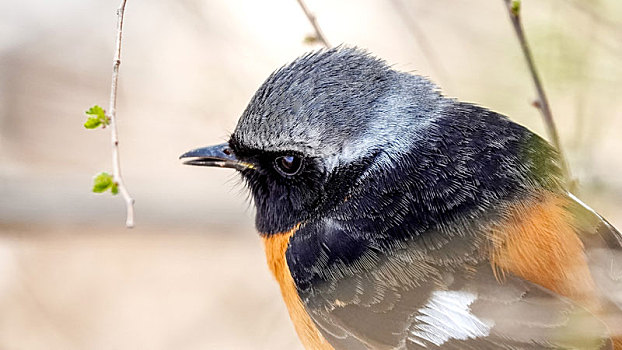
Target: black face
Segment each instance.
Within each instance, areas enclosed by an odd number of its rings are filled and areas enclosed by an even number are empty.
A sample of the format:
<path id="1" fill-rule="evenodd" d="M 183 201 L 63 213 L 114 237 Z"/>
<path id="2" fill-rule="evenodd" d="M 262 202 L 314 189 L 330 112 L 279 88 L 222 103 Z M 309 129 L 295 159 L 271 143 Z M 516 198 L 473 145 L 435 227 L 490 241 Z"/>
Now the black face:
<path id="1" fill-rule="evenodd" d="M 256 225 L 259 232 L 265 234 L 269 234 L 287 231 L 311 216 L 323 201 L 323 190 L 326 177 L 326 172 L 322 160 L 302 153 L 298 151 L 265 151 L 245 148 L 232 137 L 230 145 L 238 160 L 253 165 L 240 172 L 252 193 L 257 212 L 256 219 Z"/>

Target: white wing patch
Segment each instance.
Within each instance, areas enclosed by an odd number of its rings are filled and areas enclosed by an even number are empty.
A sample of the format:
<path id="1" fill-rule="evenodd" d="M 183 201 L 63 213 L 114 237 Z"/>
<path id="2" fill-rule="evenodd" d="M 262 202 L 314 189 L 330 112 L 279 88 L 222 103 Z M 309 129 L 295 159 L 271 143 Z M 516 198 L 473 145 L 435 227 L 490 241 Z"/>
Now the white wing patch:
<path id="1" fill-rule="evenodd" d="M 423 340 L 439 346 L 451 339 L 465 340 L 471 338 L 483 337 L 488 336 L 493 325 L 489 322 L 484 322 L 470 312 L 470 305 L 477 299 L 477 295 L 472 293 L 461 291 L 436 291 L 432 295 L 426 305 L 419 310 L 419 315 L 415 317 L 416 322 L 409 338 L 413 342 L 425 347 Z"/>

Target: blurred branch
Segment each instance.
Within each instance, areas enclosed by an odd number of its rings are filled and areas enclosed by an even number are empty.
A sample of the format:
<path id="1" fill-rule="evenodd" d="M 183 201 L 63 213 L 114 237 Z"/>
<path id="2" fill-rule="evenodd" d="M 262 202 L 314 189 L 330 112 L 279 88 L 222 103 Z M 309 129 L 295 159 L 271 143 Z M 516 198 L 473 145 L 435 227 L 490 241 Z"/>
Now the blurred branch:
<path id="1" fill-rule="evenodd" d="M 448 83 L 448 74 L 442 65 L 441 61 L 434 51 L 427 38 L 417 23 L 417 20 L 410 15 L 408 11 L 400 0 L 390 0 L 396 11 L 402 20 L 407 26 L 411 34 L 415 39 L 425 58 L 432 68 L 443 82 Z"/>
<path id="2" fill-rule="evenodd" d="M 618 55 L 622 53 L 622 28 L 621 23 L 612 20 L 599 13 L 591 6 L 587 6 L 583 1 L 577 0 L 569 0 L 568 2 L 572 8 L 589 18 L 592 22 L 594 24 L 609 31 L 608 35 L 595 35 L 592 39 L 600 44 L 604 48 Z"/>
<path id="3" fill-rule="evenodd" d="M 569 4 L 577 10 L 585 14 L 591 18 L 594 22 L 600 26 L 608 27 L 608 29 L 621 34 L 622 31 L 619 24 L 595 11 L 592 7 L 586 5 L 584 1 L 570 0 Z M 622 39 L 618 34 L 612 37 L 619 40 Z"/>
<path id="4" fill-rule="evenodd" d="M 126 225 L 129 229 L 134 226 L 134 200 L 130 195 L 125 185 L 121 174 L 121 170 L 119 152 L 119 142 L 117 126 L 116 110 L 119 69 L 121 62 L 121 51 L 122 35 L 125 7 L 127 0 L 122 0 L 117 12 L 117 27 L 116 48 L 114 56 L 109 110 L 112 150 L 113 180 L 117 183 L 118 189 L 126 203 L 127 212 Z"/>
<path id="5" fill-rule="evenodd" d="M 329 48 L 331 46 L 326 38 L 317 22 L 316 18 L 314 14 L 310 12 L 305 3 L 304 0 L 297 0 L 297 1 L 310 23 L 313 27 L 315 31 L 315 38 L 321 42 L 325 47 Z"/>
<path id="6" fill-rule="evenodd" d="M 537 92 L 538 98 L 534 103 L 541 113 L 550 139 L 553 145 L 557 150 L 560 156 L 561 168 L 566 183 L 569 187 L 573 187 L 570 175 L 569 167 L 562 148 L 559 136 L 545 92 L 540 80 L 531 52 L 530 48 L 527 42 L 522 25 L 520 13 L 521 9 L 521 0 L 503 0 L 505 4 L 526 61 Z M 568 188 L 571 190 L 574 188 Z"/>

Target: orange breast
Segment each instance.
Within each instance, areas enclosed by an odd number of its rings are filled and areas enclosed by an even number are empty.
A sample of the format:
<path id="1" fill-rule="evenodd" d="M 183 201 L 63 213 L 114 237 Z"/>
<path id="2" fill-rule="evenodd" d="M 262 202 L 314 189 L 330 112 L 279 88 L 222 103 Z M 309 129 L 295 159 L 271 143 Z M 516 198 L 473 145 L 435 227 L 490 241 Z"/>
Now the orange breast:
<path id="1" fill-rule="evenodd" d="M 292 230 L 267 236 L 263 236 L 265 250 L 268 266 L 279 284 L 282 296 L 288 309 L 289 314 L 298 335 L 306 349 L 321 350 L 334 350 L 332 346 L 325 340 L 307 313 L 298 294 L 285 257 L 285 253 L 289 244 L 289 240 L 298 228 L 296 225 Z"/>

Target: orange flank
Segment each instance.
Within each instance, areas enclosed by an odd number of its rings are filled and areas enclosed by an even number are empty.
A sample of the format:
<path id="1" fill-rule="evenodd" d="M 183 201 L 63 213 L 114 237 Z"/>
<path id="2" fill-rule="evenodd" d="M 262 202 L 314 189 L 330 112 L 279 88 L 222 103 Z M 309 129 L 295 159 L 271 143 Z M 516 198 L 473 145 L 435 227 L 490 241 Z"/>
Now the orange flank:
<path id="1" fill-rule="evenodd" d="M 570 198 L 549 193 L 545 193 L 534 200 L 523 202 L 510 209 L 506 221 L 493 229 L 491 237 L 492 245 L 490 260 L 496 276 L 501 282 L 505 273 L 510 273 L 540 285 L 575 301 L 596 315 L 605 316 L 602 320 L 612 329 L 619 329 L 619 320 L 607 319 L 607 312 L 598 298 L 594 281 L 590 272 L 582 241 L 577 233 L 577 228 L 582 226 L 565 208 L 569 207 Z M 612 338 L 613 349 L 622 350 L 622 339 L 615 334 Z"/>
<path id="2" fill-rule="evenodd" d="M 289 231 L 266 236 L 262 236 L 263 238 L 267 261 L 269 267 L 276 279 L 280 287 L 282 296 L 288 309 L 290 317 L 294 325 L 296 331 L 306 349 L 329 350 L 333 350 L 333 348 L 323 337 L 307 313 L 298 294 L 286 260 L 285 253 L 288 247 L 289 241 L 300 225 L 298 225 Z"/>
<path id="3" fill-rule="evenodd" d="M 569 199 L 550 193 L 546 193 L 533 200 L 522 202 L 510 209 L 507 220 L 493 229 L 492 237 L 491 263 L 498 278 L 502 281 L 504 273 L 508 272 L 533 282 L 578 302 L 593 312 L 598 313 L 600 305 L 595 293 L 595 285 L 589 270 L 582 242 L 576 233 L 574 219 L 565 208 L 569 203 Z"/>

